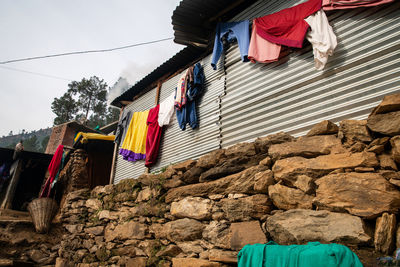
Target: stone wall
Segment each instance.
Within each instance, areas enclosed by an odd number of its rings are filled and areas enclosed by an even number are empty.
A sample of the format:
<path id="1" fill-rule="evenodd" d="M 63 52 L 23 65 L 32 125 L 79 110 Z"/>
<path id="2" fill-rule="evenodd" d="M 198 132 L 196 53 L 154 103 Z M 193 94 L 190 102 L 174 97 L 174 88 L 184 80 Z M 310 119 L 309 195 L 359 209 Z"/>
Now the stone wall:
<path id="1" fill-rule="evenodd" d="M 263 243 L 271 239 L 280 244 L 303 244 L 310 241 L 333 242 L 347 245 L 357 254 L 366 266 L 373 266 L 377 255 L 391 255 L 395 248 L 400 246 L 400 237 L 397 222 L 400 205 L 400 177 L 397 166 L 400 162 L 400 96 L 391 96 L 384 99 L 366 121 L 344 120 L 338 126 L 328 121 L 319 122 L 305 137 L 296 138 L 284 133 L 280 133 L 260 138 L 253 143 L 241 143 L 226 149 L 216 150 L 196 160 L 190 160 L 168 167 L 164 172 L 157 174 L 144 174 L 138 179 L 125 179 L 118 184 L 98 187 L 91 191 L 81 189 L 68 194 L 62 210 L 62 220 L 65 228 L 69 233 L 63 236 L 56 265 L 96 266 L 100 264 L 119 266 L 216 266 L 235 265 L 237 252 L 246 244 Z"/>

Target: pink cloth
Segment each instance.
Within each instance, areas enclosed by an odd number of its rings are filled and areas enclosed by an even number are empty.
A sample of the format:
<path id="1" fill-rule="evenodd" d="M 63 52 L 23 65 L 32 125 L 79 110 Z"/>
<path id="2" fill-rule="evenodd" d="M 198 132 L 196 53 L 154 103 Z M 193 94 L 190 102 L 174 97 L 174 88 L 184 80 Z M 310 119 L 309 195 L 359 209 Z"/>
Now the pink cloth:
<path id="1" fill-rule="evenodd" d="M 63 145 L 59 145 L 56 151 L 53 156 L 48 168 L 49 174 L 49 176 L 46 182 L 40 197 L 49 197 L 51 189 L 51 185 L 53 182 L 59 170 L 62 159 L 63 151 Z"/>
<path id="2" fill-rule="evenodd" d="M 347 9 L 361 7 L 369 7 L 394 2 L 394 0 L 322 0 L 322 6 L 323 10 L 327 11 L 328 10 L 343 9 Z"/>
<path id="3" fill-rule="evenodd" d="M 278 60 L 281 49 L 281 45 L 272 43 L 258 35 L 256 31 L 257 26 L 253 20 L 252 32 L 249 46 L 248 55 L 248 59 L 253 63 L 258 62 L 262 63 L 266 63 L 273 62 Z"/>
<path id="4" fill-rule="evenodd" d="M 310 0 L 306 2 L 280 11 L 254 20 L 257 27 L 257 34 L 263 38 L 271 42 L 291 47 L 301 48 L 309 25 L 307 23 L 304 19 L 314 13 L 321 9 L 321 0 Z"/>

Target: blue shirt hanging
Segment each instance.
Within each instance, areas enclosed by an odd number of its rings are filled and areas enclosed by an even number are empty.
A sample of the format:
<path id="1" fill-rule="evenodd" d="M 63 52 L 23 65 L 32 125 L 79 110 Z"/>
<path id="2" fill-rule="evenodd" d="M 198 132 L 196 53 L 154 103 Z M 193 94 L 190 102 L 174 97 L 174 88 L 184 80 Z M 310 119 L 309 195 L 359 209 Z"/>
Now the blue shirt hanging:
<path id="1" fill-rule="evenodd" d="M 225 37 L 228 42 L 232 42 L 237 39 L 242 61 L 245 62 L 249 60 L 247 58 L 250 38 L 249 31 L 249 22 L 247 19 L 246 21 L 232 22 L 222 23 L 218 23 L 216 28 L 216 32 L 214 44 L 213 53 L 211 61 L 211 64 L 214 70 L 216 69 L 216 64 L 218 61 L 224 48 L 222 39 Z"/>

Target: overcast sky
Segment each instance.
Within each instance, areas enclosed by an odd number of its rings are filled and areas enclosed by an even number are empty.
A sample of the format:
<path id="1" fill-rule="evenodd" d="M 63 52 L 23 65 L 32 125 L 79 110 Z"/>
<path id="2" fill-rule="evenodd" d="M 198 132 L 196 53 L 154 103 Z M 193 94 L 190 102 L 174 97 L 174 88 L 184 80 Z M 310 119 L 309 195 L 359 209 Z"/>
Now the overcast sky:
<path id="1" fill-rule="evenodd" d="M 52 0 L 38 0 L 34 1 L 24 0 L 0 0 L 0 61 L 68 52 L 111 48 L 161 39 L 173 36 L 171 17 L 180 0 L 113 0 L 72 0 L 68 1 Z M 104 79 L 110 87 L 122 76 L 127 78 L 131 84 L 140 79 L 185 47 L 168 41 L 111 52 L 68 56 L 5 64 L 0 64 L 0 124 L 0 136 L 6 135 L 12 130 L 15 134 L 24 129 L 28 131 L 51 127 L 55 116 L 51 111 L 51 103 L 55 97 L 59 97 L 65 93 L 71 80 L 81 80 L 95 75 Z M 7 69 L 11 68 L 58 77 L 53 78 Z"/>

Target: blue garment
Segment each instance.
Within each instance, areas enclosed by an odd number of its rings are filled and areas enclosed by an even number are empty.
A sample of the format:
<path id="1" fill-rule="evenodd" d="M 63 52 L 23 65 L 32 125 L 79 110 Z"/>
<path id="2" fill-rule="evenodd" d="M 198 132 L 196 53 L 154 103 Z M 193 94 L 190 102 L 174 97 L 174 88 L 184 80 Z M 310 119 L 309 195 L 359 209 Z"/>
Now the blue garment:
<path id="1" fill-rule="evenodd" d="M 186 124 L 189 124 L 192 129 L 198 128 L 198 121 L 196 107 L 196 100 L 201 94 L 203 90 L 204 76 L 203 69 L 200 63 L 196 63 L 193 69 L 193 82 L 188 82 L 186 94 L 187 100 L 186 104 L 180 109 L 176 109 L 176 113 L 177 119 L 179 126 L 182 130 L 186 130 Z"/>
<path id="2" fill-rule="evenodd" d="M 215 71 L 216 65 L 220 57 L 223 50 L 223 43 L 222 41 L 223 37 L 226 37 L 228 42 L 232 42 L 237 39 L 242 61 L 244 62 L 248 61 L 247 57 L 248 53 L 250 39 L 249 28 L 249 22 L 247 19 L 246 21 L 232 22 L 222 23 L 218 23 L 216 28 L 216 32 L 214 44 L 213 53 L 211 61 L 211 65 Z"/>

